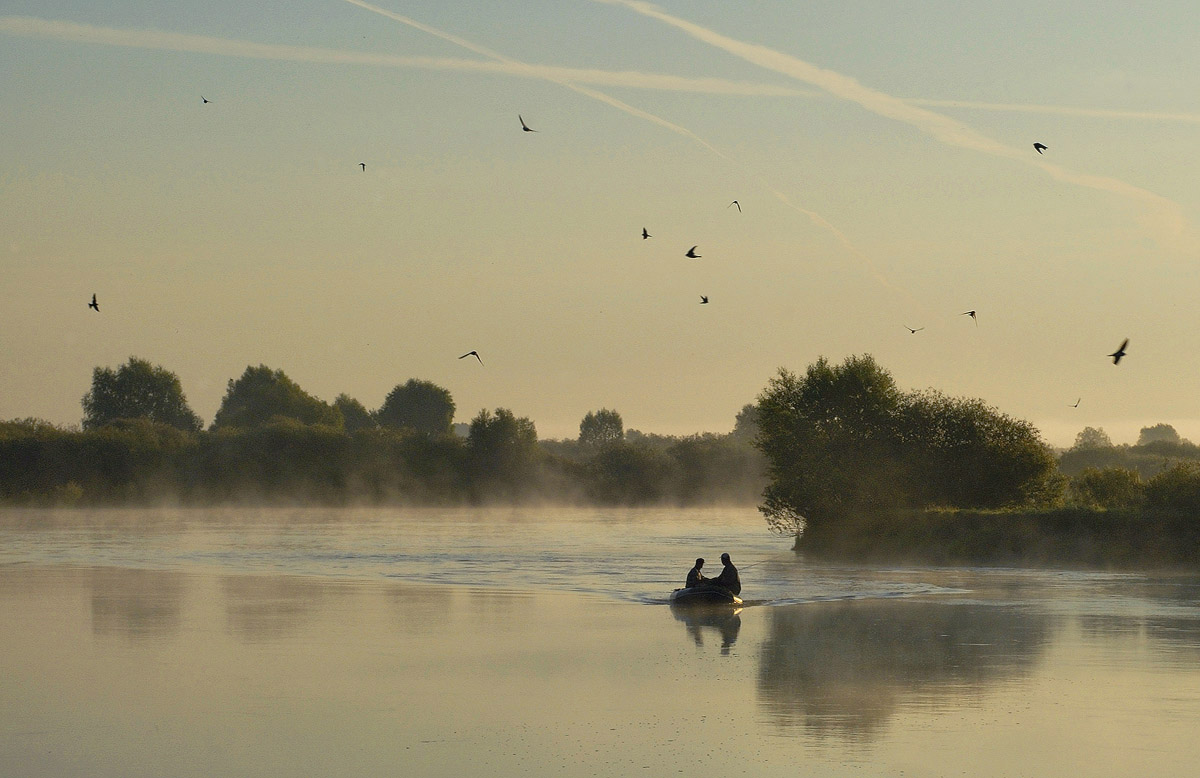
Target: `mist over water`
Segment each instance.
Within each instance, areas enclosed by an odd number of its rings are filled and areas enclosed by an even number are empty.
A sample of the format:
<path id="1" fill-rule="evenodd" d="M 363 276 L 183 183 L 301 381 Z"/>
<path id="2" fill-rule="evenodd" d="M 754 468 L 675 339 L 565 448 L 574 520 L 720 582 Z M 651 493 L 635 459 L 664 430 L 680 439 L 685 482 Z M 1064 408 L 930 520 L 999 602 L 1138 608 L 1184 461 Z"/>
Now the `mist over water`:
<path id="1" fill-rule="evenodd" d="M 0 771 L 14 775 L 376 775 L 613 776 L 699 772 L 766 775 L 1186 775 L 1200 710 L 1200 579 L 1058 570 L 815 565 L 794 556 L 788 540 L 769 535 L 754 510 L 542 510 L 6 511 L 0 514 L 0 646 L 7 660 L 6 683 L 0 689 Z M 715 566 L 723 550 L 741 567 L 746 606 L 738 611 L 686 611 L 665 604 L 698 554 Z"/>

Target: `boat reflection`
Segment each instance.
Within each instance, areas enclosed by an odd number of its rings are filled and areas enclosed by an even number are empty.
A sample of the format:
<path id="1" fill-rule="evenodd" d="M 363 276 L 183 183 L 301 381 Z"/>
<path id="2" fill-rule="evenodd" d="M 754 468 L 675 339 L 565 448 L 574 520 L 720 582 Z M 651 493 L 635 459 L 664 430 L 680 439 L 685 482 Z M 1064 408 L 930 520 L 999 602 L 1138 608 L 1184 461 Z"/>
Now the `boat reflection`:
<path id="1" fill-rule="evenodd" d="M 728 605 L 694 604 L 682 605 L 672 603 L 669 608 L 675 619 L 684 623 L 688 632 L 697 647 L 704 647 L 704 631 L 709 630 L 719 633 L 721 642 L 721 655 L 728 655 L 738 636 L 741 625 L 740 608 Z"/>
<path id="2" fill-rule="evenodd" d="M 779 725 L 799 725 L 815 734 L 868 739 L 876 735 L 901 706 L 919 701 L 925 705 L 976 698 L 983 687 L 1029 673 L 1050 640 L 1052 622 L 1049 616 L 1016 609 L 967 603 L 891 600 L 884 602 L 813 603 L 770 608 L 769 635 L 763 644 L 757 685 L 761 706 Z"/>

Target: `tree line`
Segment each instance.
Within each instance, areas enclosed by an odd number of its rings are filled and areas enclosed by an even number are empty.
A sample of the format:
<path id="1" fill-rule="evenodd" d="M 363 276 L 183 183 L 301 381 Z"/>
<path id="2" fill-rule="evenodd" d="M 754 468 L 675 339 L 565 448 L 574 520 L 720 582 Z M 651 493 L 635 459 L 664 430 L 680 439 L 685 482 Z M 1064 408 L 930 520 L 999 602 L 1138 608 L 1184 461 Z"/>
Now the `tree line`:
<path id="1" fill-rule="evenodd" d="M 343 393 L 330 404 L 306 392 L 281 370 L 249 365 L 238 379 L 230 379 L 218 411 L 207 429 L 188 403 L 177 375 L 163 367 L 133 356 L 119 368 L 95 367 L 91 389 L 82 397 L 83 417 L 80 428 L 63 428 L 35 418 L 0 422 L 0 501 L 22 504 L 273 502 L 466 504 L 538 500 L 614 504 L 754 502 L 763 487 L 763 465 L 744 411 L 733 434 L 668 437 L 625 431 L 619 412 L 603 408 L 584 417 L 577 440 L 539 440 L 534 422 L 505 408 L 481 409 L 467 425 L 454 425 L 456 406 L 449 390 L 418 378 L 395 385 L 375 411 Z"/>
<path id="2" fill-rule="evenodd" d="M 177 375 L 136 356 L 117 368 L 95 367 L 79 428 L 63 428 L 34 418 L 0 422 L 0 502 L 18 503 L 282 502 L 468 504 L 541 500 L 615 505 L 757 503 L 771 528 L 785 534 L 830 535 L 852 525 L 854 516 L 977 511 L 1180 511 L 1200 509 L 1200 449 L 1163 424 L 1145 428 L 1135 446 L 1114 446 L 1102 430 L 1086 428 L 1067 452 L 1053 453 L 1033 426 L 974 399 L 949 397 L 933 390 L 902 392 L 890 374 L 867 354 L 834 365 L 822 357 L 799 375 L 783 369 L 736 417 L 732 433 L 674 437 L 626 430 L 617 410 L 601 409 L 585 414 L 576 439 L 540 440 L 534 422 L 505 408 L 481 409 L 468 424 L 454 424 L 456 406 L 448 389 L 412 378 L 395 386 L 374 411 L 344 393 L 329 403 L 309 394 L 279 369 L 251 365 L 229 384 L 213 422 L 207 428 L 189 406 Z"/>
<path id="3" fill-rule="evenodd" d="M 862 559 L 907 557 L 935 563 L 1080 561 L 1107 565 L 1200 564 L 1200 450 L 1165 424 L 1144 428 L 1136 446 L 1115 447 L 1101 429 L 1084 429 L 1071 449 L 1057 456 L 1030 423 L 1013 418 L 977 400 L 948 397 L 934 391 L 901 392 L 890 374 L 868 356 L 853 356 L 836 366 L 821 358 L 800 375 L 782 369 L 757 399 L 758 443 L 768 462 L 768 483 L 760 509 L 773 530 L 795 536 L 797 549 Z"/>

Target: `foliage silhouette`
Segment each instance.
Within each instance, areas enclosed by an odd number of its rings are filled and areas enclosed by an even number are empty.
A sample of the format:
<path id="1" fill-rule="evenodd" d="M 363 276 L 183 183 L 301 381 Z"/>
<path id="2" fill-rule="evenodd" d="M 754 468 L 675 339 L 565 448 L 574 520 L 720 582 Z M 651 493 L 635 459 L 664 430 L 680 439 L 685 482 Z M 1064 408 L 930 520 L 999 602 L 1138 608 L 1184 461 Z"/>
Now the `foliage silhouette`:
<path id="1" fill-rule="evenodd" d="M 83 425 L 84 429 L 93 429 L 118 419 L 132 419 L 139 418 L 189 431 L 198 431 L 202 426 L 201 418 L 189 407 L 179 379 L 173 372 L 131 355 L 128 362 L 115 369 L 96 367 L 93 372 L 92 389 L 81 399 L 84 411 Z"/>
<path id="2" fill-rule="evenodd" d="M 250 427 L 263 425 L 278 419 L 288 419 L 305 424 L 315 424 L 341 428 L 344 422 L 337 409 L 305 392 L 281 370 L 272 370 L 263 364 L 256 367 L 248 366 L 240 378 L 229 380 L 226 393 L 212 425 L 213 429 L 228 427 Z"/>
<path id="3" fill-rule="evenodd" d="M 409 428 L 431 435 L 451 435 L 455 404 L 449 391 L 431 382 L 410 378 L 406 383 L 393 388 L 376 414 L 376 419 L 382 427 Z"/>

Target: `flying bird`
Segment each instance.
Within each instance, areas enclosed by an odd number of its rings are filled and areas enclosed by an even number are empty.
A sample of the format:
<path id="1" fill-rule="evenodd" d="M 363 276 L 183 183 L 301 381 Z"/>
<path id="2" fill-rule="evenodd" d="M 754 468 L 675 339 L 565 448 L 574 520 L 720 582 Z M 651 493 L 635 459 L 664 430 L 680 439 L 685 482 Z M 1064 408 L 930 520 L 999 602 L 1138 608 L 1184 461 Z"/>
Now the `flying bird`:
<path id="1" fill-rule="evenodd" d="M 359 164 L 362 169 L 363 172 L 365 172 L 365 163 L 360 162 Z"/>
<path id="2" fill-rule="evenodd" d="M 537 132 L 537 130 L 534 130 L 527 126 L 522 117 L 518 115 L 519 120 L 521 124 L 522 130 L 526 132 Z"/>
<path id="3" fill-rule="evenodd" d="M 905 328 L 909 330 L 911 334 L 914 334 L 926 328 L 923 327 L 917 328 L 915 328 L 907 327 L 907 324 Z"/>
<path id="4" fill-rule="evenodd" d="M 88 305 L 88 307 L 93 309 L 99 313 L 99 309 L 96 295 L 95 292 L 92 296 L 91 302 Z"/>
<path id="5" fill-rule="evenodd" d="M 472 350 L 461 356 L 457 359 L 462 359 L 466 358 L 470 356 L 474 356 L 479 362 L 482 367 L 483 363 L 476 350 Z"/>
<path id="6" fill-rule="evenodd" d="M 976 312 L 975 310 L 969 310 L 971 311 L 964 312 L 960 315 L 967 315 L 971 317 L 975 322 L 977 327 L 978 324 Z"/>
<path id="7" fill-rule="evenodd" d="M 1042 154 L 1048 147 L 1043 144 L 1035 142 L 1033 146 L 1038 153 Z"/>
<path id="8" fill-rule="evenodd" d="M 737 200 L 733 200 L 727 207 L 737 206 L 739 213 L 742 211 L 740 204 Z"/>
<path id="9" fill-rule="evenodd" d="M 202 104 L 207 104 L 211 102 L 203 96 L 201 94 Z"/>
<path id="10" fill-rule="evenodd" d="M 648 233 L 647 229 L 643 227 L 642 234 L 642 239 L 644 240 L 649 238 L 653 236 L 652 235 Z"/>
<path id="11" fill-rule="evenodd" d="M 701 299 L 700 304 L 708 304 L 709 302 L 708 297 L 705 295 L 701 295 Z"/>
<path id="12" fill-rule="evenodd" d="M 1113 357 L 1113 365 L 1119 364 L 1120 360 L 1126 355 L 1125 349 L 1129 342 L 1129 338 L 1126 338 L 1114 353 L 1107 355 Z"/>
<path id="13" fill-rule="evenodd" d="M 699 246 L 693 246 L 686 252 L 685 256 L 692 258 L 698 258 L 702 256 L 695 253 L 695 249 Z"/>

